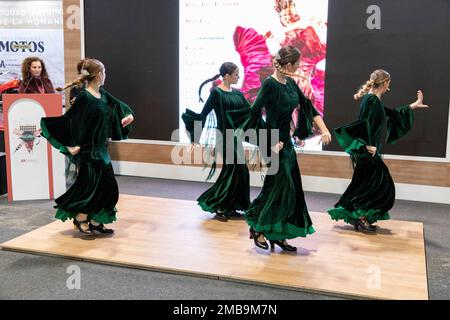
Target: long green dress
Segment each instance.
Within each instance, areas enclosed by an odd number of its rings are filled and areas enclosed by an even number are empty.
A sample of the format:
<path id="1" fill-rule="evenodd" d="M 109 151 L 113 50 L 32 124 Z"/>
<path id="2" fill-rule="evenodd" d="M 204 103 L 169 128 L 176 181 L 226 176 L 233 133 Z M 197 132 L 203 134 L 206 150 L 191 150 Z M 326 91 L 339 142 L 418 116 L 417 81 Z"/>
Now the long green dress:
<path id="1" fill-rule="evenodd" d="M 203 128 L 210 113 L 214 112 L 216 120 L 215 128 L 222 134 L 222 139 L 216 135 L 216 152 L 221 155 L 224 160 L 221 172 L 216 182 L 197 199 L 199 205 L 204 211 L 214 213 L 220 211 L 227 215 L 236 210 L 246 210 L 250 203 L 250 199 L 249 172 L 244 159 L 238 160 L 237 147 L 237 140 L 229 141 L 225 130 L 233 128 L 226 113 L 232 110 L 249 110 L 250 105 L 241 92 L 234 89 L 230 92 L 221 89 L 216 86 L 211 92 L 200 114 L 194 112 L 188 109 L 183 113 L 182 118 L 190 135 L 191 142 L 199 142 L 200 137 L 194 135 L 194 122 L 201 122 Z M 227 157 L 227 143 L 233 143 L 233 156 Z M 212 176 L 215 170 L 216 163 L 215 160 L 208 178 Z M 230 137 L 235 137 L 232 133 Z"/>
<path id="2" fill-rule="evenodd" d="M 250 112 L 247 116 L 241 114 L 241 119 L 235 124 L 244 130 L 256 129 L 260 138 L 260 130 L 267 130 L 270 138 L 270 130 L 279 130 L 279 140 L 285 144 L 279 153 L 279 168 L 275 175 L 266 175 L 262 189 L 259 195 L 251 204 L 245 214 L 246 221 L 255 231 L 264 233 L 265 238 L 269 240 L 283 240 L 306 236 L 315 232 L 305 201 L 300 172 L 297 161 L 296 153 L 291 138 L 291 124 L 293 111 L 299 107 L 298 119 L 295 130 L 293 135 L 303 140 L 312 135 L 313 119 L 320 114 L 305 96 L 293 79 L 288 77 L 285 85 L 270 76 L 264 81 Z M 272 146 L 279 142 L 267 140 L 266 145 Z M 265 108 L 265 122 L 262 116 L 263 110 Z M 263 139 L 257 141 L 261 148 Z"/>
<path id="3" fill-rule="evenodd" d="M 367 94 L 362 99 L 360 107 L 359 119 L 354 123 L 335 129 L 336 136 L 339 143 L 351 157 L 355 167 L 352 179 L 350 184 L 333 209 L 327 210 L 333 220 L 343 220 L 348 223 L 352 224 L 361 217 L 365 217 L 370 224 L 374 223 L 379 220 L 386 220 L 390 219 L 388 211 L 393 207 L 395 196 L 395 187 L 388 169 L 381 157 L 384 137 L 386 142 L 392 144 L 407 133 L 413 127 L 414 114 L 409 105 L 394 109 L 386 108 L 377 96 L 372 94 Z M 374 157 L 368 153 L 366 146 L 375 146 L 378 150 Z"/>
<path id="4" fill-rule="evenodd" d="M 134 112 L 127 105 L 113 96 L 102 88 L 100 92 L 102 98 L 97 98 L 84 89 L 77 97 L 74 104 L 63 116 L 42 118 L 41 123 L 42 134 L 52 146 L 58 149 L 64 154 L 68 155 L 71 161 L 77 164 L 78 172 L 75 183 L 62 195 L 55 200 L 57 209 L 56 218 L 61 220 L 74 219 L 77 214 L 83 213 L 88 215 L 88 220 L 94 220 L 99 223 L 109 224 L 116 220 L 116 210 L 115 206 L 118 200 L 119 193 L 107 147 L 107 140 L 110 136 L 114 140 L 120 140 L 127 139 L 131 126 L 122 127 L 121 120 Z M 71 156 L 67 148 L 69 146 L 81 146 L 78 155 Z"/>

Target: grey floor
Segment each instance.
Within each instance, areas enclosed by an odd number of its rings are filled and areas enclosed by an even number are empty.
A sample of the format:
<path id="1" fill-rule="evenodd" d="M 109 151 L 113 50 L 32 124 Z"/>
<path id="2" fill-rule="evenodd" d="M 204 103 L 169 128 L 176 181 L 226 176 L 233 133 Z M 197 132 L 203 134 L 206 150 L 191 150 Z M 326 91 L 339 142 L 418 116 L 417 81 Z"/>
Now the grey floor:
<path id="1" fill-rule="evenodd" d="M 117 267 L 50 257 L 10 252 L 0 250 L 0 299 L 224 299 L 251 299 L 282 300 L 338 299 L 334 297 L 317 294 L 223 281 L 218 280 Z M 450 205 L 444 205 L 403 201 L 397 201 L 391 212 L 392 219 L 424 222 L 429 290 L 431 299 L 450 299 Z M 8 203 L 3 195 L 0 199 L 0 243 L 4 242 L 54 221 L 51 201 L 36 201 Z M 208 188 L 209 184 L 204 183 L 188 182 L 119 176 L 118 180 L 121 193 L 139 195 L 194 200 L 200 193 Z M 319 193 L 306 193 L 306 199 L 310 210 L 322 212 L 334 204 L 339 196 Z M 68 267 L 77 265 L 81 271 L 81 288 L 69 290 L 66 283 L 71 275 L 67 273 Z M 252 188 L 252 198 L 256 196 L 260 189 Z M 406 273 L 409 266 L 404 265 Z"/>

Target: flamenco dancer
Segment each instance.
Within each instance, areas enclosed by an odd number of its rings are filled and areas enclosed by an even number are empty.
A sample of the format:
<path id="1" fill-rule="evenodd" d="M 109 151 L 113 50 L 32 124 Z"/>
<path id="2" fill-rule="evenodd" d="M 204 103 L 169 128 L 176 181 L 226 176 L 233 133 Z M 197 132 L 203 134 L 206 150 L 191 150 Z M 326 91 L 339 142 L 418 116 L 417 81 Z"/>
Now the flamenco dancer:
<path id="1" fill-rule="evenodd" d="M 220 175 L 215 183 L 197 199 L 199 205 L 204 211 L 214 213 L 219 220 L 227 221 L 229 217 L 242 217 L 238 211 L 245 211 L 250 203 L 250 199 L 249 172 L 244 160 L 238 161 L 238 159 L 236 139 L 227 139 L 226 130 L 234 128 L 227 117 L 227 112 L 231 110 L 249 110 L 250 105 L 243 95 L 240 91 L 231 87 L 232 85 L 237 83 L 239 79 L 239 69 L 234 63 L 226 62 L 221 65 L 218 74 L 202 83 L 199 89 L 200 102 L 201 100 L 201 91 L 204 85 L 212 81 L 215 81 L 222 77 L 222 83 L 214 88 L 211 92 L 200 114 L 196 113 L 188 108 L 182 117 L 193 144 L 199 144 L 200 134 L 195 135 L 194 130 L 194 122 L 200 122 L 204 128 L 208 115 L 210 115 L 208 129 L 217 128 L 216 142 L 215 151 L 223 157 L 223 166 Z M 211 178 L 215 171 L 216 163 L 215 159 L 213 165 L 207 180 Z M 232 155 L 227 154 L 227 150 L 234 150 Z M 227 144 L 233 144 L 232 148 L 227 148 Z"/>
<path id="2" fill-rule="evenodd" d="M 61 196 L 56 201 L 56 218 L 62 220 L 73 219 L 74 227 L 81 233 L 85 235 L 93 235 L 97 232 L 105 234 L 112 234 L 113 230 L 104 226 L 116 221 L 116 205 L 119 195 L 118 186 L 116 182 L 107 147 L 107 139 L 118 140 L 126 139 L 131 129 L 129 125 L 134 119 L 132 110 L 123 102 L 115 98 L 101 87 L 105 81 L 106 76 L 104 64 L 95 59 L 85 59 L 80 70 L 80 77 L 64 89 L 86 82 L 86 87 L 76 97 L 73 105 L 62 117 L 49 117 L 41 119 L 42 134 L 53 146 L 68 156 L 78 166 L 78 173 L 75 183 Z"/>
<path id="3" fill-rule="evenodd" d="M 297 144 L 313 134 L 312 129 L 315 123 L 321 132 L 321 141 L 327 145 L 331 140 L 331 136 L 319 113 L 305 96 L 295 81 L 290 77 L 297 71 L 300 60 L 300 51 L 292 46 L 288 46 L 279 50 L 274 60 L 275 72 L 265 80 L 251 109 L 238 125 L 243 130 L 254 129 L 259 130 L 263 129 L 279 131 L 279 141 L 269 141 L 270 148 L 279 154 L 279 167 L 275 174 L 266 175 L 261 193 L 251 204 L 245 214 L 246 221 L 250 227 L 250 238 L 254 240 L 256 246 L 263 249 L 269 249 L 266 239 L 270 242 L 272 249 L 277 245 L 286 251 L 297 251 L 296 247 L 289 245 L 286 240 L 298 237 L 304 237 L 315 232 L 305 202 L 300 173 L 293 143 L 291 137 L 291 122 L 294 109 L 298 109 L 297 121 L 293 135 Z M 265 110 L 266 120 L 262 121 L 263 108 Z"/>
<path id="4" fill-rule="evenodd" d="M 360 230 L 374 232 L 378 229 L 373 224 L 379 220 L 386 220 L 390 219 L 388 211 L 393 207 L 395 196 L 395 187 L 388 169 L 381 157 L 382 153 L 383 141 L 392 144 L 405 135 L 413 126 L 414 116 L 413 110 L 429 107 L 423 104 L 423 95 L 422 91 L 417 91 L 417 99 L 414 103 L 395 109 L 386 108 L 381 100 L 382 95 L 389 90 L 391 79 L 389 73 L 383 70 L 374 70 L 369 79 L 354 96 L 355 100 L 362 98 L 358 120 L 351 124 L 335 129 L 336 136 L 339 144 L 350 155 L 354 165 L 354 173 L 350 184 L 333 209 L 327 210 L 333 220 L 342 220 L 353 225 L 356 231 Z M 383 135 L 387 129 L 387 138 Z"/>

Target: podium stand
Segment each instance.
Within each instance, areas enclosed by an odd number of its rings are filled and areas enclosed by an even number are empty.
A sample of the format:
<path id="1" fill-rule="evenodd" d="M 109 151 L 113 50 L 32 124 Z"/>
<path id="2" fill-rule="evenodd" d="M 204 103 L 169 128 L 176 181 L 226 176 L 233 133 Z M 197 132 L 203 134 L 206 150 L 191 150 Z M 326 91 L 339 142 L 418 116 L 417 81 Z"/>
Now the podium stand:
<path id="1" fill-rule="evenodd" d="M 7 170 L 8 201 L 22 200 L 53 199 L 66 191 L 65 181 L 65 157 L 57 150 L 51 147 L 47 140 L 40 135 L 40 118 L 45 117 L 53 117 L 62 115 L 62 96 L 57 94 L 4 94 L 3 99 L 3 106 L 6 162 Z"/>

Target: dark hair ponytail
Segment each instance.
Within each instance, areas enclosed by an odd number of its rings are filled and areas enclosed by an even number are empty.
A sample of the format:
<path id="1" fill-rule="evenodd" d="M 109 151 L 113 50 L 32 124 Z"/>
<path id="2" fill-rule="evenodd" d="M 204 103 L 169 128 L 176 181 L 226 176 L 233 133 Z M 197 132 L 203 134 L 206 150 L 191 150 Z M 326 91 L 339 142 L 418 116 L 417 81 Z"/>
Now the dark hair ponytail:
<path id="1" fill-rule="evenodd" d="M 224 77 L 225 75 L 229 74 L 231 75 L 238 67 L 237 65 L 231 62 L 224 62 L 219 69 L 219 74 L 215 75 L 215 76 L 209 79 L 204 81 L 200 86 L 198 91 L 199 99 L 200 102 L 204 102 L 202 98 L 201 97 L 201 93 L 203 86 L 212 81 L 213 81 L 217 80 L 220 76 Z"/>
<path id="2" fill-rule="evenodd" d="M 79 76 L 74 80 L 70 83 L 61 88 L 61 87 L 56 88 L 57 92 L 61 92 L 69 88 L 76 86 L 80 86 L 84 83 L 94 80 L 98 74 L 104 70 L 104 66 L 102 62 L 96 59 L 90 58 L 86 58 L 79 61 L 77 65 L 77 69 Z"/>
<path id="3" fill-rule="evenodd" d="M 201 94 L 203 86 L 210 82 L 217 80 L 217 79 L 222 75 L 218 74 L 213 77 L 209 79 L 204 81 L 200 86 L 198 92 L 199 98 L 199 102 L 204 102 L 202 98 L 201 99 Z"/>

